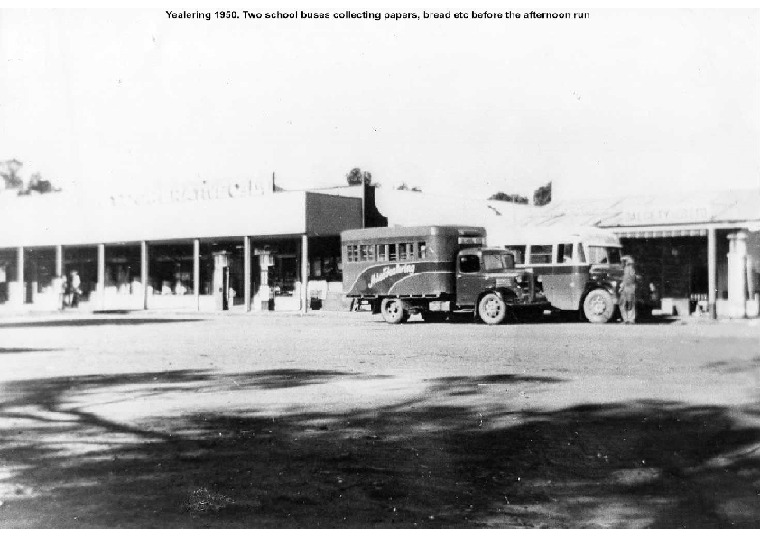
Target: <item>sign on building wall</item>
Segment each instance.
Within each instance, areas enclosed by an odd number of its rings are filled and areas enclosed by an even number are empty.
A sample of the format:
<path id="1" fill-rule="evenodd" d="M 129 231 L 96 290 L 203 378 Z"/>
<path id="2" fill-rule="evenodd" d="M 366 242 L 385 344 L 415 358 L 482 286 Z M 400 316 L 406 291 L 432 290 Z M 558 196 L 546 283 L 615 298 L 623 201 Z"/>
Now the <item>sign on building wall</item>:
<path id="1" fill-rule="evenodd" d="M 621 212 L 615 223 L 619 225 L 633 226 L 638 225 L 669 224 L 699 222 L 709 222 L 710 214 L 708 207 L 702 206 L 676 206 L 674 207 L 652 207 Z"/>
<path id="2" fill-rule="evenodd" d="M 139 206 L 160 204 L 164 204 L 210 200 L 231 199 L 258 196 L 268 193 L 267 188 L 251 180 L 223 183 L 210 183 L 204 182 L 199 185 L 190 185 L 156 190 L 147 192 L 122 193 L 110 195 L 112 205 L 135 205 Z"/>

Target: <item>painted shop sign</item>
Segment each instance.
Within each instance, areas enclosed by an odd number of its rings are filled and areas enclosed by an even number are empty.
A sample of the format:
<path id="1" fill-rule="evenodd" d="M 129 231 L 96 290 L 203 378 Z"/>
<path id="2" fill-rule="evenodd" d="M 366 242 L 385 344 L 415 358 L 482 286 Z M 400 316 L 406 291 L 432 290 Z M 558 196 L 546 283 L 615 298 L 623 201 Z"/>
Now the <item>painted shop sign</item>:
<path id="1" fill-rule="evenodd" d="M 109 199 L 113 205 L 135 205 L 139 206 L 210 200 L 231 199 L 258 196 L 266 193 L 266 189 L 251 180 L 219 184 L 209 184 L 205 182 L 200 185 L 191 185 L 164 189 L 148 192 L 111 194 Z"/>
<path id="2" fill-rule="evenodd" d="M 710 210 L 706 207 L 702 206 L 700 207 L 656 207 L 632 211 L 623 211 L 616 220 L 616 225 L 644 225 L 656 223 L 698 223 L 710 221 Z"/>

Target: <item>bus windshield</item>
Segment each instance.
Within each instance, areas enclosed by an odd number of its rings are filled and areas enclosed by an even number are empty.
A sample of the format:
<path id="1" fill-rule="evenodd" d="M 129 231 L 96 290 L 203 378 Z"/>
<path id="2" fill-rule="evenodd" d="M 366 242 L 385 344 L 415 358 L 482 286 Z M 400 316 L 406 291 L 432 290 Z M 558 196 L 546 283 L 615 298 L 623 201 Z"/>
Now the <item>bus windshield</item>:
<path id="1" fill-rule="evenodd" d="M 619 264 L 621 261 L 621 248 L 609 246 L 589 246 L 586 247 L 588 255 L 588 262 L 591 264 Z"/>
<path id="2" fill-rule="evenodd" d="M 506 270 L 514 268 L 514 259 L 512 255 L 507 253 L 488 252 L 484 252 L 482 257 L 483 259 L 484 270 L 489 272 Z"/>

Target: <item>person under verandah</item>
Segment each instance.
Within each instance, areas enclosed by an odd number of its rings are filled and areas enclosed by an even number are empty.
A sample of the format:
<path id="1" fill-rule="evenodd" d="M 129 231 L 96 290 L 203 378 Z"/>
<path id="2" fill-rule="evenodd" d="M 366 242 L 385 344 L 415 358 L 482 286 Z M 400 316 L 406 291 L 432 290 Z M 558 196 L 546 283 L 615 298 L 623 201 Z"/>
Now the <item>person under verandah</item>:
<path id="1" fill-rule="evenodd" d="M 635 263 L 632 257 L 628 256 L 624 256 L 621 260 L 623 264 L 623 274 L 619 290 L 619 306 L 622 319 L 625 324 L 634 324 L 636 321 L 636 277 Z"/>

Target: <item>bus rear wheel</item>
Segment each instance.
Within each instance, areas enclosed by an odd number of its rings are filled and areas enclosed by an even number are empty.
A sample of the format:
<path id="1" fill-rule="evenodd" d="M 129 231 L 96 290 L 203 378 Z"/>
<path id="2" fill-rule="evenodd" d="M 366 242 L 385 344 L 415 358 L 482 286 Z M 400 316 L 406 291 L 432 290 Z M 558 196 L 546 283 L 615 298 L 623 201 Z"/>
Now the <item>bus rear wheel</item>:
<path id="1" fill-rule="evenodd" d="M 488 293 L 479 300 L 478 307 L 478 313 L 481 319 L 487 324 L 493 325 L 502 323 L 506 316 L 507 305 L 502 297 L 497 293 Z"/>
<path id="2" fill-rule="evenodd" d="M 390 324 L 398 324 L 408 319 L 408 313 L 405 309 L 401 300 L 397 299 L 389 299 L 387 298 L 382 300 L 381 309 L 381 313 L 385 321 Z"/>
<path id="3" fill-rule="evenodd" d="M 606 323 L 610 321 L 614 315 L 615 311 L 615 301 L 611 294 L 605 290 L 601 289 L 595 289 L 588 293 L 583 304 L 583 313 L 587 320 L 592 323 Z"/>

